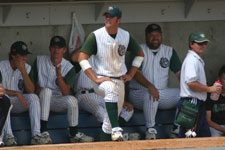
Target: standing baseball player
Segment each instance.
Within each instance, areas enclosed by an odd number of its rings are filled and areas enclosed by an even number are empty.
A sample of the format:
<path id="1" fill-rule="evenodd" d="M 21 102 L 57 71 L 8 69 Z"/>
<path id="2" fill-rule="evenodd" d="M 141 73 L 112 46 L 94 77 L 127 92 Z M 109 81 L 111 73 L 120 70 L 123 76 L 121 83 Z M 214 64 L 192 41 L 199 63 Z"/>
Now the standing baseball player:
<path id="1" fill-rule="evenodd" d="M 118 141 L 123 140 L 122 130 L 119 126 L 118 117 L 122 109 L 124 98 L 124 82 L 130 81 L 133 77 L 137 70 L 142 64 L 144 54 L 140 47 L 131 35 L 126 31 L 118 27 L 121 21 L 121 12 L 119 8 L 115 6 L 109 6 L 104 14 L 105 18 L 104 20 L 105 26 L 95 31 L 88 36 L 81 50 L 78 60 L 82 69 L 85 73 L 93 82 L 96 93 L 102 96 L 105 102 L 105 105 L 107 112 L 104 117 L 102 128 L 102 132 L 101 141 L 110 134 L 113 141 Z M 128 73 L 125 63 L 125 54 L 127 50 L 136 56 L 133 61 L 132 66 Z M 92 66 L 89 64 L 88 58 L 93 55 L 94 59 Z"/>
<path id="2" fill-rule="evenodd" d="M 42 134 L 40 132 L 40 105 L 38 95 L 32 94 L 34 91 L 34 86 L 28 74 L 30 74 L 31 66 L 26 63 L 27 57 L 30 53 L 25 43 L 21 41 L 17 41 L 11 45 L 9 56 L 9 60 L 4 60 L 0 62 L 0 72 L 2 79 L 2 83 L 11 102 L 13 106 L 12 113 L 21 113 L 27 111 L 29 108 L 29 113 L 31 124 L 31 129 L 32 135 L 31 144 L 46 144 L 51 142 L 48 137 L 48 135 Z M 11 127 L 10 116 L 7 120 L 5 130 L 6 130 L 5 141 L 5 146 L 13 146 L 17 145 L 16 139 L 13 135 Z"/>
<path id="3" fill-rule="evenodd" d="M 193 134 L 193 131 L 189 132 L 186 132 L 190 129 L 187 129 L 182 126 L 180 127 L 179 136 L 180 138 L 187 137 L 196 136 L 196 134 L 197 134 L 197 137 L 207 137 L 211 136 L 210 129 L 209 131 L 209 126 L 206 119 L 206 113 L 205 109 L 204 104 L 207 98 L 207 92 L 209 93 L 216 92 L 220 92 L 221 90 L 221 86 L 213 84 L 215 85 L 211 86 L 207 86 L 206 82 L 206 78 L 204 69 L 204 65 L 205 65 L 203 60 L 201 57 L 205 51 L 207 46 L 208 40 L 203 32 L 192 32 L 189 37 L 189 47 L 190 49 L 187 54 L 182 65 L 181 73 L 180 86 L 181 90 L 180 93 L 181 99 L 180 99 L 178 104 L 178 108 L 181 108 L 181 106 L 184 102 L 185 101 L 197 105 L 197 106 L 199 113 L 197 118 L 195 119 L 197 120 L 196 125 L 194 130 L 195 134 Z"/>
<path id="4" fill-rule="evenodd" d="M 176 51 L 172 47 L 162 44 L 162 32 L 161 27 L 157 24 L 151 24 L 146 27 L 145 32 L 146 40 L 146 44 L 142 44 L 141 47 L 143 50 L 145 56 L 140 71 L 137 72 L 134 78 L 129 85 L 129 98 L 131 102 L 134 106 L 136 108 L 144 111 L 144 113 L 146 124 L 146 139 L 155 139 L 157 132 L 155 128 L 154 129 L 155 123 L 155 119 L 158 108 L 161 109 L 168 109 L 175 108 L 179 99 L 179 88 L 168 88 L 169 70 L 173 71 L 176 75 L 179 80 L 180 76 L 181 63 L 178 57 Z"/>
<path id="5" fill-rule="evenodd" d="M 67 51 L 66 42 L 64 38 L 60 36 L 55 36 L 51 39 L 49 48 L 50 52 L 50 56 L 38 56 L 34 63 L 32 72 L 34 81 L 37 86 L 37 92 L 39 95 L 41 106 L 41 132 L 47 132 L 47 124 L 49 116 L 50 110 L 56 112 L 63 112 L 67 111 L 67 115 L 69 124 L 69 136 L 71 142 L 89 142 L 93 141 L 93 138 L 86 135 L 78 131 L 78 105 L 77 100 L 74 96 L 70 95 L 70 92 L 73 87 L 74 80 L 75 74 L 75 70 L 73 66 L 70 62 L 63 58 L 63 54 Z"/>
<path id="6" fill-rule="evenodd" d="M 10 114 L 10 109 L 11 111 L 12 106 L 10 102 L 10 101 L 7 96 L 5 96 L 6 91 L 5 90 L 3 86 L 2 85 L 2 84 L 0 84 L 0 147 L 4 146 L 3 137 L 4 133 L 3 128 L 4 130 L 4 126 L 6 122 L 7 118 Z M 3 83 L 2 82 L 2 78 L 0 75 L 0 83 Z"/>
<path id="7" fill-rule="evenodd" d="M 103 123 L 105 113 L 106 115 L 107 113 L 105 107 L 105 102 L 103 98 L 95 93 L 92 82 L 82 70 L 80 72 L 76 74 L 74 87 L 75 97 L 78 99 L 79 107 L 80 108 L 94 115 L 100 123 Z M 124 101 L 123 107 L 121 112 L 120 114 L 119 121 L 120 125 L 125 123 L 129 121 L 132 116 L 134 111 L 133 108 L 132 104 L 126 101 Z M 141 136 L 137 133 L 131 133 L 129 134 L 127 133 L 125 138 L 127 138 L 123 140 L 139 140 Z M 79 58 L 75 55 L 79 55 L 79 50 L 76 50 L 76 52 L 74 51 L 71 58 L 74 63 L 77 63 L 77 58 Z M 93 64 L 93 57 L 92 55 L 89 59 L 90 66 L 91 65 Z M 109 136 L 108 140 L 110 141 L 111 137 Z"/>

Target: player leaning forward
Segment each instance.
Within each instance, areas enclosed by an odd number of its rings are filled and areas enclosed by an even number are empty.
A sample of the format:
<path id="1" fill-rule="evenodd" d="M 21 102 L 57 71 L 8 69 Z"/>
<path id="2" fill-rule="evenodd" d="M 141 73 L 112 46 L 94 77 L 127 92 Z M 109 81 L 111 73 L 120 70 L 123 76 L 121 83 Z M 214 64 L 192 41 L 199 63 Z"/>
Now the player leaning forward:
<path id="1" fill-rule="evenodd" d="M 102 135 L 111 134 L 112 140 L 115 141 L 123 140 L 122 130 L 119 126 L 118 121 L 118 115 L 121 111 L 124 99 L 124 82 L 130 81 L 133 77 L 137 70 L 140 66 L 143 60 L 143 52 L 137 43 L 131 35 L 126 31 L 118 27 L 121 21 L 121 12 L 119 8 L 115 6 L 110 6 L 104 14 L 105 18 L 104 17 L 105 26 L 95 31 L 89 35 L 82 48 L 79 56 L 78 60 L 82 68 L 87 75 L 93 82 L 96 93 L 104 97 L 108 117 L 105 117 L 103 122 L 102 129 L 103 130 Z M 136 55 L 133 61 L 132 66 L 128 73 L 125 64 L 125 54 L 127 50 Z M 90 66 L 88 59 L 92 54 L 94 57 L 94 61 L 93 66 Z"/>
<path id="2" fill-rule="evenodd" d="M 29 76 L 31 70 L 31 66 L 26 63 L 27 57 L 30 53 L 26 44 L 21 41 L 17 41 L 12 44 L 10 49 L 9 56 L 9 60 L 4 60 L 0 62 L 0 76 L 2 79 L 3 88 L 4 87 L 13 107 L 11 112 L 16 113 L 21 113 L 29 110 L 30 121 L 31 125 L 31 134 L 32 132 L 31 144 L 43 144 L 52 143 L 48 135 L 44 133 L 42 135 L 40 132 L 40 105 L 38 96 L 34 94 L 34 86 Z M 5 130 L 5 146 L 13 146 L 17 145 L 17 141 L 13 134 L 11 126 L 10 117 L 9 115 L 6 123 Z"/>
<path id="3" fill-rule="evenodd" d="M 47 132 L 47 124 L 49 116 L 50 110 L 56 112 L 67 112 L 67 116 L 69 125 L 70 141 L 73 142 L 89 142 L 93 141 L 93 138 L 85 135 L 82 133 L 78 132 L 78 105 L 77 100 L 74 96 L 70 95 L 70 91 L 73 86 L 73 82 L 75 74 L 75 70 L 73 66 L 70 62 L 63 58 L 63 54 L 67 51 L 66 44 L 64 37 L 59 36 L 55 36 L 51 39 L 49 48 L 50 52 L 50 56 L 38 56 L 34 63 L 32 71 L 33 79 L 38 87 L 37 93 L 39 93 L 40 102 L 41 106 L 41 132 Z"/>

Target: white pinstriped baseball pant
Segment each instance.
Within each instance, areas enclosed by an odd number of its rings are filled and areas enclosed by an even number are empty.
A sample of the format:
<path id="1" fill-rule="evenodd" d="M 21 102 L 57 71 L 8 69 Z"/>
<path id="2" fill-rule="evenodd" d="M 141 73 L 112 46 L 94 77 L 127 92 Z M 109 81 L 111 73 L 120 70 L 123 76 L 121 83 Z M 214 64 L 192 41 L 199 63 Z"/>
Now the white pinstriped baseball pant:
<path id="1" fill-rule="evenodd" d="M 54 112 L 66 112 L 67 110 L 67 116 L 70 128 L 78 125 L 78 104 L 77 99 L 73 96 L 63 96 L 53 95 L 53 93 L 51 89 L 47 88 L 43 88 L 40 93 L 39 95 L 41 107 L 41 120 L 48 121 L 50 110 Z"/>
<path id="2" fill-rule="evenodd" d="M 77 100 L 78 98 L 79 108 L 80 108 L 92 114 L 96 117 L 98 121 L 102 123 L 104 119 L 104 114 L 107 113 L 105 109 L 105 103 L 104 99 L 100 96 L 94 93 L 87 93 L 83 94 L 80 93 L 76 94 Z M 122 110 L 120 114 L 120 118 L 121 116 L 124 120 L 129 121 L 132 116 L 134 111 L 129 111 L 125 108 L 122 108 Z"/>
<path id="3" fill-rule="evenodd" d="M 103 97 L 104 101 L 107 102 L 117 103 L 118 105 L 118 117 L 120 113 L 121 112 L 124 101 L 124 97 L 125 91 L 124 86 L 124 82 L 121 80 L 116 79 L 112 79 L 112 81 L 105 81 L 98 85 L 96 84 L 94 84 L 94 89 L 97 94 Z M 102 129 L 105 133 L 110 134 L 112 133 L 112 129 L 110 121 L 108 115 L 107 111 L 105 110 L 103 123 L 102 128 Z"/>
<path id="4" fill-rule="evenodd" d="M 176 107 L 178 102 L 180 98 L 180 89 L 178 88 L 166 88 L 168 89 L 163 89 L 159 90 L 159 94 L 160 96 L 159 101 L 152 102 L 154 101 L 152 100 L 150 100 L 150 96 L 148 90 L 143 90 L 130 89 L 129 94 L 129 99 L 136 109 L 143 110 L 146 124 L 146 128 L 154 127 L 155 125 L 155 120 L 156 114 L 158 109 L 162 109 L 164 110 L 171 109 Z"/>
<path id="5" fill-rule="evenodd" d="M 29 104 L 28 108 L 24 108 L 22 105 L 21 101 L 15 96 L 10 96 L 9 98 L 13 107 L 11 111 L 11 113 L 21 113 L 27 111 L 29 108 L 29 114 L 31 125 L 31 130 L 32 136 L 34 136 L 39 133 L 40 133 L 40 105 L 38 96 L 35 94 L 24 94 L 24 96 L 27 100 Z M 7 119 L 7 121 L 5 127 L 5 134 L 8 134 L 13 135 L 11 126 L 10 115 Z"/>

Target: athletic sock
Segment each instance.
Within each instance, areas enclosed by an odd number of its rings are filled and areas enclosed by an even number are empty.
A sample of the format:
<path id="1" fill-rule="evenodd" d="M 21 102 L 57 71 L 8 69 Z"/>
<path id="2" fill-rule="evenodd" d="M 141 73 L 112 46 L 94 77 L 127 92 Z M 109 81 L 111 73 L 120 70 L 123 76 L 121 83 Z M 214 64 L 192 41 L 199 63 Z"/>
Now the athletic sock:
<path id="1" fill-rule="evenodd" d="M 76 126 L 72 127 L 69 127 L 70 136 L 74 137 L 78 132 L 78 127 Z"/>
<path id="2" fill-rule="evenodd" d="M 111 136 L 111 134 L 108 134 L 103 131 L 101 131 L 100 137 L 100 141 L 112 141 Z"/>
<path id="3" fill-rule="evenodd" d="M 105 103 L 106 107 L 106 108 L 108 115 L 112 128 L 117 127 L 119 127 L 118 118 L 118 108 L 117 103 L 107 102 Z"/>
<path id="4" fill-rule="evenodd" d="M 126 120 L 124 118 L 120 117 L 119 117 L 119 125 L 121 126 L 125 126 L 126 122 Z"/>
<path id="5" fill-rule="evenodd" d="M 41 120 L 41 132 L 43 132 L 47 131 L 47 125 L 48 121 Z"/>

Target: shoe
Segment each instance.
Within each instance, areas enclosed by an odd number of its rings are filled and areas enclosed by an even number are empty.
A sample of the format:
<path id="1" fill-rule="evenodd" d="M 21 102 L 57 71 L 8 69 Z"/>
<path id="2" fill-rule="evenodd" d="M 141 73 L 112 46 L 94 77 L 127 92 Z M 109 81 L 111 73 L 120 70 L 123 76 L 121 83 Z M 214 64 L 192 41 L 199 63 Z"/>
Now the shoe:
<path id="1" fill-rule="evenodd" d="M 170 137 L 173 138 L 177 138 L 179 134 L 179 132 L 180 126 L 178 125 L 173 125 L 173 130 L 172 128 Z"/>
<path id="2" fill-rule="evenodd" d="M 123 129 L 119 127 L 114 127 L 116 128 L 112 128 L 112 136 L 111 134 L 112 141 L 123 141 L 123 137 L 122 133 Z"/>
<path id="3" fill-rule="evenodd" d="M 136 140 L 140 140 L 141 138 L 140 134 L 138 133 L 126 133 L 124 134 L 123 135 L 123 141 L 126 141 L 131 140 L 129 141 Z"/>
<path id="4" fill-rule="evenodd" d="M 146 135 L 145 139 L 148 140 L 156 139 L 157 130 L 154 128 L 148 128 L 147 132 L 146 130 Z"/>
<path id="5" fill-rule="evenodd" d="M 17 141 L 16 137 L 12 136 L 14 135 L 7 134 L 5 137 L 5 146 L 17 146 Z"/>
<path id="6" fill-rule="evenodd" d="M 84 133 L 78 132 L 74 137 L 70 137 L 70 141 L 71 143 L 84 142 L 93 142 L 94 140 L 94 138 L 86 135 Z"/>
<path id="7" fill-rule="evenodd" d="M 44 133 L 40 133 L 32 137 L 31 141 L 31 145 L 35 145 L 48 144 L 52 144 L 52 138 L 51 140 L 50 136 L 48 132 L 42 132 Z"/>
<path id="8" fill-rule="evenodd" d="M 1 134 L 0 139 L 0 147 L 3 147 L 4 145 L 3 138 Z"/>

